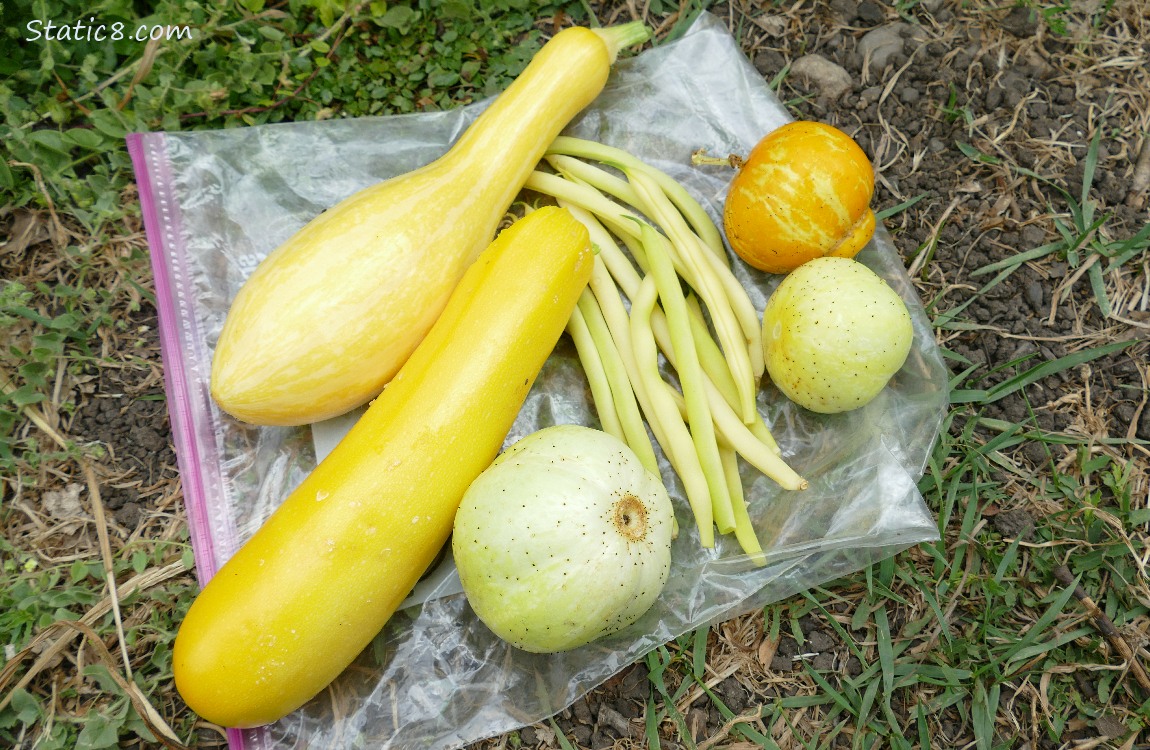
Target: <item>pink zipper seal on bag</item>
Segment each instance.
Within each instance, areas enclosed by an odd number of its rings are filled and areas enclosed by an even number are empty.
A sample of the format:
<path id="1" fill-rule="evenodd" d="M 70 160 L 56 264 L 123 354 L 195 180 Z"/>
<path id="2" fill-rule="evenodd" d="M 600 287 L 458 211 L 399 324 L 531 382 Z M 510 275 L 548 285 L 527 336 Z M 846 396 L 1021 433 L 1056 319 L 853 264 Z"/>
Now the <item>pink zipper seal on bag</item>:
<path id="1" fill-rule="evenodd" d="M 223 484 L 216 441 L 218 414 L 211 405 L 207 379 L 201 365 L 210 360 L 191 302 L 186 250 L 180 229 L 180 212 L 174 193 L 171 169 L 167 156 L 164 132 L 127 134 L 126 141 L 135 174 L 155 285 L 158 328 L 166 394 L 173 441 L 182 486 L 198 580 L 202 588 L 224 562 L 217 555 L 236 544 L 236 534 L 225 511 L 222 498 Z M 226 733 L 231 750 L 258 750 L 267 746 L 268 733 L 262 728 L 246 730 L 227 728 Z"/>

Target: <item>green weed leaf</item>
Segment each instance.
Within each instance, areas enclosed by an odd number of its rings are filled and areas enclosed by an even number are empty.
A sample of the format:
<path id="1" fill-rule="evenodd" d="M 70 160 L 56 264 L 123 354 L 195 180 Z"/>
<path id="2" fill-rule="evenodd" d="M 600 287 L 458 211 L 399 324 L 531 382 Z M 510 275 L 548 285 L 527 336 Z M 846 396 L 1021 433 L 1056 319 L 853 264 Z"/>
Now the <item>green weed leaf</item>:
<path id="1" fill-rule="evenodd" d="M 123 723 L 123 717 L 108 716 L 100 712 L 89 712 L 76 740 L 76 750 L 101 750 L 118 747 L 120 730 Z"/>
<path id="2" fill-rule="evenodd" d="M 26 690 L 22 688 L 18 688 L 11 691 L 9 705 L 0 714 L 0 728 L 9 728 L 21 725 L 30 725 L 40 717 L 41 713 L 39 704 L 36 698 Z"/>
<path id="3" fill-rule="evenodd" d="M 386 13 L 373 20 L 380 26 L 385 28 L 394 29 L 402 34 L 406 34 L 418 17 L 418 12 L 407 6 L 396 6 L 388 9 Z"/>

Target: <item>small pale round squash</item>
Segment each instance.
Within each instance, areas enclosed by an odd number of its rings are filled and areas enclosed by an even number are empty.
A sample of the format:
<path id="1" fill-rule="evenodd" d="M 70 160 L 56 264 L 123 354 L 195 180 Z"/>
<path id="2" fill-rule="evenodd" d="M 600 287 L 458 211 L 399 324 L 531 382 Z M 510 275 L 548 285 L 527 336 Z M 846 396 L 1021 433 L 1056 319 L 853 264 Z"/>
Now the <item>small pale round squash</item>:
<path id="1" fill-rule="evenodd" d="M 657 599 L 669 575 L 674 518 L 671 502 L 660 478 L 648 471 L 625 443 L 603 431 L 573 424 L 541 429 L 515 443 L 471 484 L 456 516 L 452 539 L 453 553 L 465 595 L 479 618 L 499 637 L 520 649 L 541 654 L 574 649 L 626 627 L 644 614 Z"/>

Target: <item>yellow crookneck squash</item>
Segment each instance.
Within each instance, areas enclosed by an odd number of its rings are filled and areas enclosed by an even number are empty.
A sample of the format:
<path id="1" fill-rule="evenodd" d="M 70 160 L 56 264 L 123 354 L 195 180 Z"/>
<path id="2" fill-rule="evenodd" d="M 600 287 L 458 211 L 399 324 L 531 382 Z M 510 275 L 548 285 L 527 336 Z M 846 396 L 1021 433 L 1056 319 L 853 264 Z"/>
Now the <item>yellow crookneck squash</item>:
<path id="1" fill-rule="evenodd" d="M 603 29 L 567 28 L 543 45 L 517 79 L 473 122 L 444 156 L 417 170 L 361 190 L 315 218 L 267 257 L 240 289 L 229 311 L 215 350 L 211 373 L 211 395 L 222 409 L 242 421 L 263 425 L 300 425 L 336 416 L 367 402 L 381 391 L 431 327 L 466 268 L 491 240 L 501 218 L 554 137 L 601 92 L 619 49 L 646 40 L 647 29 L 639 22 Z"/>
<path id="2" fill-rule="evenodd" d="M 560 336 L 591 273 L 593 254 L 586 229 L 563 208 L 547 207 L 534 212 L 506 228 L 466 272 L 440 318 L 396 376 L 347 435 L 208 583 L 191 606 L 174 642 L 173 665 L 176 684 L 186 703 L 203 718 L 224 726 L 249 727 L 279 720 L 317 694 L 354 660 L 390 618 L 449 538 L 456 510 L 469 484 L 494 460 L 534 380 Z"/>

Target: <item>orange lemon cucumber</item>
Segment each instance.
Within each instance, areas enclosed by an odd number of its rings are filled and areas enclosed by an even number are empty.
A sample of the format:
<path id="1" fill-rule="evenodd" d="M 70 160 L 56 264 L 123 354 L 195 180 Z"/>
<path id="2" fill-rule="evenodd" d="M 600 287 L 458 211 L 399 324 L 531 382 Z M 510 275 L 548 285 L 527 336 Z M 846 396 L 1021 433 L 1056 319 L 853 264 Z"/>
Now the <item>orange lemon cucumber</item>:
<path id="1" fill-rule="evenodd" d="M 785 273 L 814 258 L 826 256 L 853 258 L 870 240 L 875 230 L 875 217 L 870 205 L 874 189 L 874 172 L 868 157 L 853 139 L 833 126 L 811 121 L 797 121 L 780 127 L 763 138 L 751 151 L 732 180 L 724 207 L 724 229 L 733 250 L 751 266 L 772 273 Z"/>

